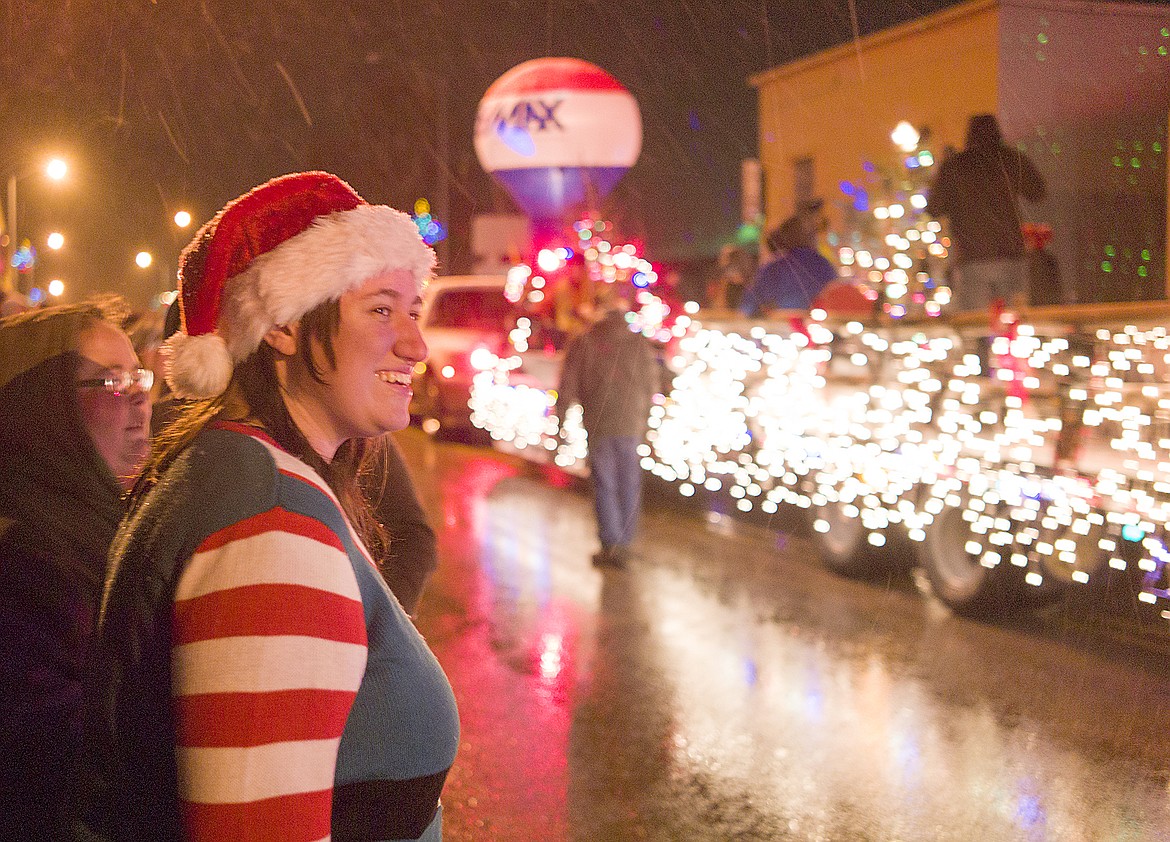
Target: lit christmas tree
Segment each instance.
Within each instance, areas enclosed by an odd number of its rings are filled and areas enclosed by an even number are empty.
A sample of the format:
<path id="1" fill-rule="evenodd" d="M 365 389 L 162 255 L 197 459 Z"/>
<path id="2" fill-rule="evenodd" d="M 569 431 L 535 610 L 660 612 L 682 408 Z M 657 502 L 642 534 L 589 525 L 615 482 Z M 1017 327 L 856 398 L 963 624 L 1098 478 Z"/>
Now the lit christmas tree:
<path id="1" fill-rule="evenodd" d="M 856 181 L 843 181 L 840 185 L 844 233 L 830 232 L 828 239 L 836 254 L 842 276 L 859 283 L 875 303 L 875 311 L 895 319 L 939 316 L 951 299 L 946 273 L 950 242 L 941 223 L 924 214 L 928 191 L 935 172 L 936 157 L 909 124 L 902 123 L 892 136 L 901 153 L 882 166 L 866 160 L 863 166 L 864 175 Z"/>

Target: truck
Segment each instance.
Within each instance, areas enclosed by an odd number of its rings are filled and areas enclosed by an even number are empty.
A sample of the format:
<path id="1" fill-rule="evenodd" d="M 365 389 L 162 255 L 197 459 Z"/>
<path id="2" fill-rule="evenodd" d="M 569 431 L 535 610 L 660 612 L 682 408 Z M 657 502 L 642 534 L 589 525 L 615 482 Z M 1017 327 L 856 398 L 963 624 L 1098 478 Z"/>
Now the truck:
<path id="1" fill-rule="evenodd" d="M 723 494 L 739 511 L 771 514 L 786 506 L 807 514 L 824 564 L 845 576 L 867 576 L 898 562 L 919 565 L 936 596 L 958 614 L 990 618 L 1042 606 L 1069 588 L 1113 590 L 1124 580 L 1142 610 L 1170 619 L 1167 530 L 1170 511 L 1170 303 L 1043 307 L 914 321 L 833 316 L 820 310 L 755 321 L 724 314 L 709 319 L 696 312 L 666 359 L 673 379 L 651 414 L 642 467 L 686 495 Z M 472 390 L 472 421 L 509 446 L 579 472 L 588 444 L 578 422 L 554 417 L 556 356 L 539 349 L 501 358 L 497 367 L 479 374 Z M 890 551 L 895 545 L 914 549 L 910 555 Z"/>

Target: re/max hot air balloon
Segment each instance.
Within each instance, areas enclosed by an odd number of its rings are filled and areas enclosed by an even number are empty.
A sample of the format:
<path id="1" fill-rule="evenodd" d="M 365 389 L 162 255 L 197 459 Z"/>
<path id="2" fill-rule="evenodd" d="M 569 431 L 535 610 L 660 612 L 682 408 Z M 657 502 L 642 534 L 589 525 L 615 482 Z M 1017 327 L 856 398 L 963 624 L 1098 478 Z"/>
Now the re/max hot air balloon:
<path id="1" fill-rule="evenodd" d="M 604 197 L 636 160 L 641 149 L 642 125 L 637 102 L 625 87 L 607 72 L 589 62 L 572 58 L 542 58 L 522 63 L 508 71 L 490 86 L 479 104 L 474 143 L 481 165 L 504 185 L 524 212 L 537 223 L 559 220 L 569 211 Z"/>

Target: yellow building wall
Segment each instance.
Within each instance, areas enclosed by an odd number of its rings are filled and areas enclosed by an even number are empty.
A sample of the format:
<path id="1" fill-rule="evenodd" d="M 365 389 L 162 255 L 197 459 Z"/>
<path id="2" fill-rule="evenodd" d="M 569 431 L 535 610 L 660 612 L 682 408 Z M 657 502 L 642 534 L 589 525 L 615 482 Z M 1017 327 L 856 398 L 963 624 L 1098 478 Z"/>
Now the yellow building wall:
<path id="1" fill-rule="evenodd" d="M 766 232 L 793 213 L 795 205 L 795 165 L 799 159 L 812 159 L 813 195 L 824 199 L 831 226 L 839 223 L 840 181 L 862 179 L 864 161 L 895 163 L 900 155 L 889 135 L 900 120 L 907 120 L 928 137 L 926 141 L 939 157 L 947 145 L 962 148 L 970 114 L 997 112 L 998 2 L 975 0 L 766 72 L 750 79 L 759 92 L 760 159 L 763 167 Z"/>

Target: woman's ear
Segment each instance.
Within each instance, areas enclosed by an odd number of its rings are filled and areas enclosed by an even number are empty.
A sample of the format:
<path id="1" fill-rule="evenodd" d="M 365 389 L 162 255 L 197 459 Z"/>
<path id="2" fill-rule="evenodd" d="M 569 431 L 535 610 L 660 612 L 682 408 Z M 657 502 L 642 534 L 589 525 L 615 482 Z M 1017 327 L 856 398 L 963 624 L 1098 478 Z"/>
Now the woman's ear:
<path id="1" fill-rule="evenodd" d="M 265 334 L 264 341 L 280 354 L 286 356 L 293 356 L 297 350 L 297 332 L 298 324 L 278 325 L 272 328 Z"/>

